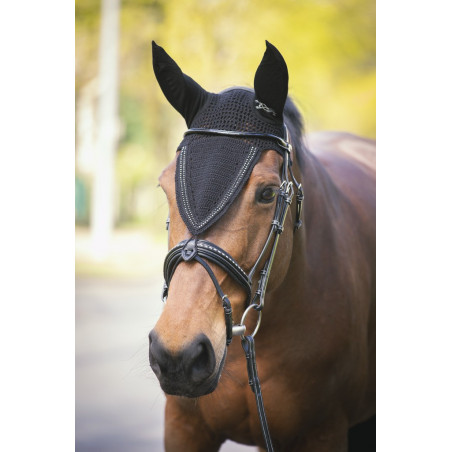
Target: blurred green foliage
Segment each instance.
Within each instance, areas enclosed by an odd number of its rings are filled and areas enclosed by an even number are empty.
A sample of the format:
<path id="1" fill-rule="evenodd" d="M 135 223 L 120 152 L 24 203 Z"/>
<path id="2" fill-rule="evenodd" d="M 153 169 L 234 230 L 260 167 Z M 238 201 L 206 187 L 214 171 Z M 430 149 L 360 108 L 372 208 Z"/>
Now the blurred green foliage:
<path id="1" fill-rule="evenodd" d="M 164 200 L 156 187 L 158 175 L 173 156 L 186 124 L 166 101 L 153 75 L 151 48 L 152 39 L 163 46 L 182 68 L 207 90 L 217 92 L 232 85 L 252 86 L 255 71 L 262 57 L 266 38 L 282 52 L 289 69 L 289 92 L 304 114 L 307 131 L 328 129 L 343 130 L 369 137 L 375 137 L 375 0 L 244 0 L 237 2 L 226 0 L 122 0 L 120 17 L 120 108 L 121 132 L 117 160 L 117 179 L 120 192 L 119 222 L 139 220 L 152 222 L 158 208 L 165 210 Z M 75 0 L 76 56 L 76 103 L 84 86 L 96 78 L 98 70 L 98 50 L 100 15 L 100 0 Z M 141 204 L 149 204 L 149 209 L 136 207 L 136 197 L 142 197 Z"/>

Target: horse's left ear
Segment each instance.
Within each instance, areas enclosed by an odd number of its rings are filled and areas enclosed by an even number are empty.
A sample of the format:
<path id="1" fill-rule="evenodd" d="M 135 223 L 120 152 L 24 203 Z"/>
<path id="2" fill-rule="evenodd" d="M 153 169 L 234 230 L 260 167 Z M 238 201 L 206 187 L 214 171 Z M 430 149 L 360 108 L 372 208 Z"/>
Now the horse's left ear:
<path id="1" fill-rule="evenodd" d="M 284 59 L 279 51 L 270 43 L 266 41 L 266 50 L 262 60 L 256 72 L 254 80 L 254 87 L 256 98 L 256 108 L 262 112 L 267 116 L 282 120 L 284 107 L 287 98 L 288 90 L 288 70 Z"/>

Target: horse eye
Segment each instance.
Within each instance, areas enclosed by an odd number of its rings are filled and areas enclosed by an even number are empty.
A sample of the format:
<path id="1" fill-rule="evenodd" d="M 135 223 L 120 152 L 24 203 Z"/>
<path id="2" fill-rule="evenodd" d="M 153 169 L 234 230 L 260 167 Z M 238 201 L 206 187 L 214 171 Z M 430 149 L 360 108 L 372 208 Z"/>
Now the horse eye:
<path id="1" fill-rule="evenodd" d="M 276 191 L 274 187 L 265 187 L 258 195 L 258 201 L 262 203 L 270 203 L 274 200 L 276 195 Z"/>

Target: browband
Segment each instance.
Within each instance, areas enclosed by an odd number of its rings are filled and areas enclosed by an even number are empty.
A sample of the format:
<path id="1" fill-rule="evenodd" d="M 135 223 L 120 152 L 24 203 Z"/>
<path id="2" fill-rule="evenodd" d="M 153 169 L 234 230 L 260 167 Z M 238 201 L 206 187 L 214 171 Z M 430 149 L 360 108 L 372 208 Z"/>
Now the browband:
<path id="1" fill-rule="evenodd" d="M 275 141 L 285 150 L 291 154 L 292 147 L 288 140 L 272 134 L 266 133 L 248 132 L 234 131 L 215 129 L 196 128 L 192 128 L 187 130 L 184 134 L 184 136 L 191 134 L 219 135 L 232 137 L 243 138 L 263 138 L 270 139 Z M 287 128 L 284 124 L 285 133 L 286 137 L 287 137 Z"/>

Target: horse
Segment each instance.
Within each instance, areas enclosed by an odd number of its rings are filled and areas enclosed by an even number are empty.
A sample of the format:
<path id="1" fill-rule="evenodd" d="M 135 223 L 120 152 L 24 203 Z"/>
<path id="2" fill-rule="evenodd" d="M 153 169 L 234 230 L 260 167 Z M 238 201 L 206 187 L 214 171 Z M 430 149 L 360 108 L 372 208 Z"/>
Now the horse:
<path id="1" fill-rule="evenodd" d="M 321 132 L 305 136 L 302 116 L 288 94 L 288 70 L 282 55 L 270 42 L 255 75 L 254 89 L 236 87 L 217 94 L 208 93 L 180 69 L 163 48 L 153 42 L 153 64 L 156 77 L 165 96 L 186 121 L 189 130 L 182 144 L 190 137 L 191 157 L 184 153 L 187 146 L 179 146 L 174 159 L 161 173 L 159 183 L 166 195 L 169 207 L 168 230 L 169 255 L 165 261 L 164 306 L 160 317 L 149 335 L 149 361 L 166 396 L 164 444 L 167 451 L 217 451 L 226 439 L 265 450 L 268 446 L 260 419 L 242 346 L 246 337 L 254 338 L 257 367 L 268 429 L 275 450 L 313 452 L 359 450 L 375 450 L 375 232 L 375 141 L 340 132 Z M 248 157 L 256 140 L 263 140 L 246 175 L 239 181 L 236 196 L 211 222 L 198 229 L 190 223 L 194 210 L 187 205 L 191 190 L 197 193 L 193 202 L 202 209 L 203 193 L 218 194 L 213 210 L 220 211 L 216 203 L 230 192 L 216 189 L 216 182 L 232 184 L 242 167 L 230 172 L 228 146 L 250 146 L 244 154 Z M 283 132 L 277 137 L 269 133 L 212 129 L 209 115 L 204 129 L 194 127 L 197 117 L 210 114 L 208 103 L 228 97 L 251 99 L 249 118 L 259 116 L 264 128 L 278 126 Z M 205 173 L 197 171 L 211 156 L 224 142 L 228 143 L 210 170 L 217 173 L 198 191 Z M 230 110 L 225 107 L 214 110 L 220 125 Z M 277 219 L 280 205 L 287 206 L 286 212 Z M 254 276 L 248 279 L 249 287 L 243 282 L 242 273 Z M 296 191 L 297 202 L 291 202 L 290 190 Z M 189 184 L 185 199 L 183 190 L 185 183 Z M 190 158 L 194 159 L 190 168 L 185 166 Z"/>

